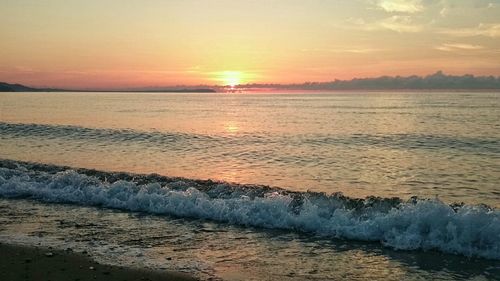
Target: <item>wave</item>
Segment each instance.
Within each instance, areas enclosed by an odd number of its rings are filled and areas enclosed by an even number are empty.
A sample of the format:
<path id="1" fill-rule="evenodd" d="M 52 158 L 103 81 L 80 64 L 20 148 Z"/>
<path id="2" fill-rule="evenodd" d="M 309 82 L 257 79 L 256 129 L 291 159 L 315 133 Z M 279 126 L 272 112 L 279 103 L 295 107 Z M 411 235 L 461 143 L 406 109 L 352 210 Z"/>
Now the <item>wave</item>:
<path id="1" fill-rule="evenodd" d="M 410 134 L 395 134 L 385 135 L 367 134 L 337 135 L 317 133 L 313 134 L 273 135 L 266 133 L 240 133 L 236 135 L 211 135 L 175 132 L 145 131 L 140 131 L 129 129 L 90 128 L 66 125 L 59 125 L 8 123 L 0 122 L 0 138 L 24 138 L 59 139 L 69 141 L 89 140 L 104 143 L 120 143 L 125 144 L 140 143 L 155 147 L 162 147 L 168 144 L 169 149 L 174 151 L 195 150 L 220 147 L 239 147 L 245 145 L 274 145 L 281 146 L 285 145 L 310 148 L 325 146 L 360 147 L 387 147 L 408 150 L 456 150 L 467 153 L 471 153 L 485 155 L 500 154 L 500 139 L 494 138 L 462 137 L 442 135 Z"/>
<path id="2" fill-rule="evenodd" d="M 25 137 L 29 138 L 52 139 L 59 139 L 68 141 L 81 140 L 88 140 L 106 143 L 122 143 L 126 144 L 133 143 L 145 143 L 149 145 L 154 145 L 159 146 L 167 143 L 171 145 L 177 143 L 185 145 L 207 144 L 215 138 L 207 135 L 198 135 L 185 133 L 165 132 L 159 132 L 155 131 L 151 132 L 125 129 L 91 128 L 77 126 L 63 125 L 56 125 L 36 124 L 6 123 L 0 122 L 0 138 L 21 138 Z M 172 146 L 174 148 L 179 146 Z"/>
<path id="3" fill-rule="evenodd" d="M 304 232 L 329 237 L 367 241 L 377 241 L 388 247 L 406 250 L 436 250 L 444 252 L 500 260 L 500 211 L 484 205 L 447 204 L 435 199 L 421 199 L 414 197 L 410 199 L 370 197 L 363 199 L 348 198 L 339 193 L 329 194 L 310 192 L 294 192 L 274 187 L 255 185 L 245 185 L 207 180 L 196 180 L 166 177 L 154 174 L 147 175 L 107 172 L 9 160 L 0 160 L 0 198 L 25 198 L 54 203 L 65 203 L 175 216 L 211 220 L 239 225 Z"/>

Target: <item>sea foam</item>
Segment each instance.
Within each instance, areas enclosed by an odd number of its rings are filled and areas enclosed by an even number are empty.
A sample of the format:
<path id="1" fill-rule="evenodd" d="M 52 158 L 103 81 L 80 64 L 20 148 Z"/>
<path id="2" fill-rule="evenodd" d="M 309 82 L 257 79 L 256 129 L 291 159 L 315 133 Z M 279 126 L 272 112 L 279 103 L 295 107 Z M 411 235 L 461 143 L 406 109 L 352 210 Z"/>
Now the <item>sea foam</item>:
<path id="1" fill-rule="evenodd" d="M 139 175 L 123 173 L 114 173 L 2 160 L 0 164 L 0 196 L 7 198 L 25 198 L 54 203 L 67 203 L 157 214 L 211 220 L 246 226 L 298 231 L 322 236 L 367 241 L 377 241 L 391 248 L 409 250 L 437 250 L 442 252 L 494 259 L 500 259 L 500 211 L 482 205 L 446 204 L 437 199 L 409 199 L 369 197 L 365 199 L 352 199 L 339 194 L 326 195 L 322 193 L 302 192 L 292 192 L 277 188 L 163 177 L 156 175 Z"/>

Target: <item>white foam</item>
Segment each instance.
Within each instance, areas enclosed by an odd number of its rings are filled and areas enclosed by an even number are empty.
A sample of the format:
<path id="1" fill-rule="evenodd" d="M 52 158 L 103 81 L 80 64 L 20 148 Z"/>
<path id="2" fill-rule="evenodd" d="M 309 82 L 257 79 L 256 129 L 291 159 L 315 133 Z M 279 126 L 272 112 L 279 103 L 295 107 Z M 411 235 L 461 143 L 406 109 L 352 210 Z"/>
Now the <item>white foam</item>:
<path id="1" fill-rule="evenodd" d="M 235 192 L 232 197 L 217 198 L 192 187 L 182 190 L 177 190 L 171 187 L 187 184 L 180 180 L 163 187 L 156 183 L 140 185 L 127 181 L 118 181 L 111 184 L 103 182 L 97 179 L 71 170 L 52 174 L 44 172 L 31 172 L 21 167 L 16 169 L 0 168 L 0 196 L 11 198 L 30 198 L 46 202 L 70 203 L 177 216 L 207 219 L 241 225 L 301 231 L 325 236 L 370 241 L 379 241 L 385 245 L 398 249 L 432 249 L 451 253 L 495 259 L 500 259 L 500 211 L 481 206 L 463 206 L 455 210 L 448 205 L 436 199 L 402 203 L 390 208 L 367 208 L 361 212 L 355 208 L 325 206 L 322 202 L 304 196 L 300 208 L 291 208 L 294 198 L 289 194 L 269 191 L 265 196 L 252 198 L 241 192 Z"/>

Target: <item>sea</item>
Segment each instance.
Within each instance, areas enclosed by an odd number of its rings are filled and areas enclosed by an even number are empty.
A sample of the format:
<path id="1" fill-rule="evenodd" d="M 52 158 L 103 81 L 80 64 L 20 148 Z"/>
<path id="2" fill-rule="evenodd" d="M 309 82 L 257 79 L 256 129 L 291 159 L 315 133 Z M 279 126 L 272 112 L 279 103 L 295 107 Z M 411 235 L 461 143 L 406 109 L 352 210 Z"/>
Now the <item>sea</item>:
<path id="1" fill-rule="evenodd" d="M 202 280 L 500 280 L 500 92 L 383 92 L 319 92 L 276 92 L 210 93 L 50 92 L 0 93 L 0 243 L 47 247 L 84 253 L 101 263 L 185 272 Z"/>

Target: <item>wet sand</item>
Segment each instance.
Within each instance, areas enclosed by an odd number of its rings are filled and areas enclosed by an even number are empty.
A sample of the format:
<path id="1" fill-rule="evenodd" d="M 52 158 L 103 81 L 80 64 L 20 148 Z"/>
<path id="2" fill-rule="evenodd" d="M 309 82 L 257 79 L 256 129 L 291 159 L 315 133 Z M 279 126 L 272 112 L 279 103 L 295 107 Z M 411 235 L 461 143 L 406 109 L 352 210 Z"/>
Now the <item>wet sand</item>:
<path id="1" fill-rule="evenodd" d="M 0 280 L 18 281 L 33 280 L 67 281 L 106 280 L 112 281 L 137 280 L 142 280 L 157 281 L 162 280 L 181 281 L 196 280 L 196 279 L 181 273 L 129 268 L 116 266 L 102 265 L 81 254 L 74 253 L 70 250 L 66 251 L 57 251 L 50 249 L 0 244 Z"/>

